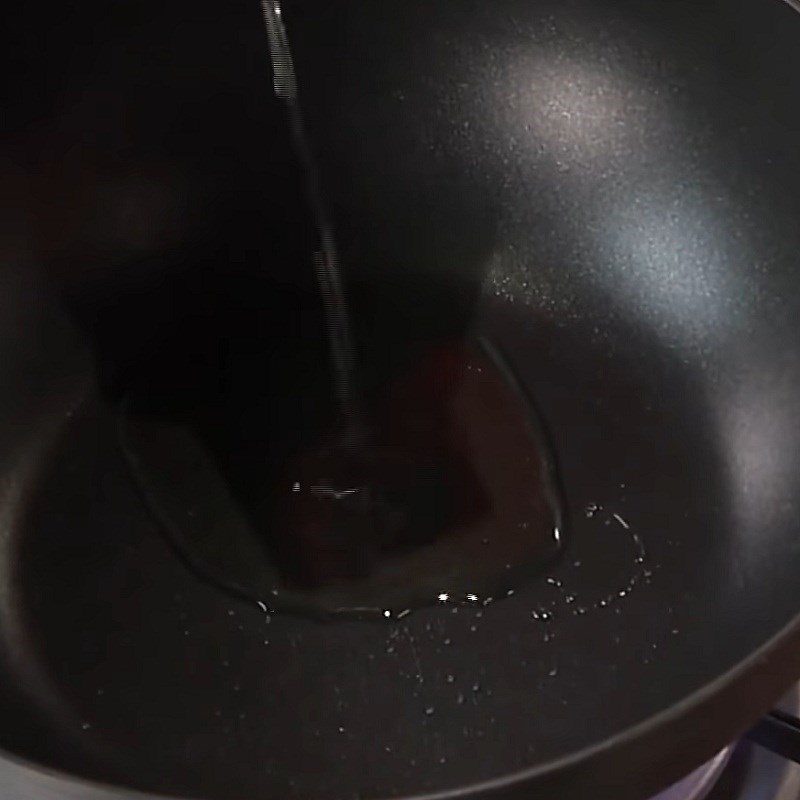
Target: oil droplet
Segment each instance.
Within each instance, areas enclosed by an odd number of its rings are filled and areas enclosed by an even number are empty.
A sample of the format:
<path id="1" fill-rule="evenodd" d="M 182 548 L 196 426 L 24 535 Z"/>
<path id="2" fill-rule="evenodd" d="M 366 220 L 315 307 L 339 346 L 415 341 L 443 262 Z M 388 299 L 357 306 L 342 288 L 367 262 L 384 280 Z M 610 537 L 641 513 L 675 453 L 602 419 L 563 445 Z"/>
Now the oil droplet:
<path id="1" fill-rule="evenodd" d="M 613 517 L 625 530 L 629 530 L 630 528 L 629 524 L 617 513 L 613 513 Z"/>

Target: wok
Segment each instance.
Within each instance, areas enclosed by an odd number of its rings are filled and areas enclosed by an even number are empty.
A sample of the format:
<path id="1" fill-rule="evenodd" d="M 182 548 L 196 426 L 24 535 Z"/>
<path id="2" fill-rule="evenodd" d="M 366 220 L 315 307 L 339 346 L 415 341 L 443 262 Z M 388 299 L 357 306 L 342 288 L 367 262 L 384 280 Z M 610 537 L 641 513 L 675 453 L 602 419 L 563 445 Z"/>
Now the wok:
<path id="1" fill-rule="evenodd" d="M 568 542 L 561 561 L 488 607 L 425 607 L 399 621 L 318 621 L 264 611 L 202 582 L 176 557 L 142 502 L 119 450 L 114 424 L 120 398 L 132 396 L 155 413 L 194 414 L 239 493 L 251 497 L 263 489 L 263 462 L 283 457 L 330 406 L 330 375 L 311 262 L 314 235 L 281 101 L 274 96 L 263 21 L 256 3 L 18 4 L 6 11 L 8 98 L 3 146 L 6 232 L 3 237 L 0 410 L 0 795 L 17 798 L 617 797 L 641 798 L 683 775 L 749 726 L 800 673 L 800 293 L 798 287 L 800 240 L 800 17 L 779 0 L 700 0 L 666 3 L 590 0 L 286 3 L 284 10 L 308 132 L 335 224 L 367 393 L 423 342 L 478 332 L 501 347 L 547 423 L 565 496 Z"/>

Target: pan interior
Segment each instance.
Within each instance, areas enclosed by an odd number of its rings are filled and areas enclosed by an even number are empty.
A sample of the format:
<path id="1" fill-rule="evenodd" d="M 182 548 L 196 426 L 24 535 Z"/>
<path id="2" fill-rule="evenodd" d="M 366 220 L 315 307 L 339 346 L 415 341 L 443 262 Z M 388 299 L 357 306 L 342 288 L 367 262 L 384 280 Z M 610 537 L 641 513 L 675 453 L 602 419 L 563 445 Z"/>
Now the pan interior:
<path id="1" fill-rule="evenodd" d="M 35 171 L 48 206 L 75 211 L 83 228 L 40 212 L 33 247 L 96 361 L 89 381 L 85 353 L 44 300 L 44 287 L 4 276 L 2 405 L 3 577 L 0 610 L 0 746 L 16 755 L 78 775 L 154 792 L 207 798 L 389 796 L 453 789 L 515 773 L 595 745 L 670 707 L 741 661 L 796 615 L 800 599 L 798 390 L 800 159 L 794 138 L 799 104 L 787 75 L 800 74 L 797 18 L 782 3 L 509 3 L 505 14 L 486 4 L 398 4 L 394 15 L 374 3 L 302 4 L 314 13 L 289 14 L 310 125 L 336 215 L 363 349 L 371 364 L 410 357 L 408 329 L 420 326 L 431 336 L 474 330 L 500 345 L 548 423 L 560 469 L 571 541 L 564 559 L 512 596 L 481 608 L 427 608 L 387 625 L 348 619 L 323 625 L 228 599 L 188 571 L 157 532 L 120 455 L 115 433 L 115 403 L 133 387 L 157 403 L 170 396 L 186 404 L 225 363 L 275 403 L 275 419 L 286 425 L 326 393 L 325 352 L 312 346 L 320 317 L 303 269 L 309 235 L 279 111 L 270 93 L 258 7 L 236 2 L 220 14 L 161 4 L 99 10 L 91 2 L 53 19 L 29 47 L 50 59 L 69 48 L 71 66 L 42 126 L 44 100 L 33 93 L 13 107 L 52 168 Z M 616 765 L 620 797 L 671 779 L 668 742 L 648 762 Z M 244 447 L 264 409 L 241 405 L 236 421 Z M 303 393 L 269 392 L 291 375 L 304 377 Z M 49 72 L 33 58 L 20 61 L 21 79 Z M 74 46 L 89 29 L 97 46 Z"/>

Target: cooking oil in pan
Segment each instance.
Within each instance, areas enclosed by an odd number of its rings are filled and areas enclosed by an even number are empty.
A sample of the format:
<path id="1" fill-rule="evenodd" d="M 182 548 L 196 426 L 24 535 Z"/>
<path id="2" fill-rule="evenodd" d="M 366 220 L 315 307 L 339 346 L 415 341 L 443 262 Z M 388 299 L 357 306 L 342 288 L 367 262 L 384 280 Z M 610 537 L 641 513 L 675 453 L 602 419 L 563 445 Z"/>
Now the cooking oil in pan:
<path id="1" fill-rule="evenodd" d="M 417 606 L 440 602 L 476 602 L 503 595 L 553 561 L 563 546 L 563 524 L 554 467 L 537 415 L 501 358 L 484 342 L 457 342 L 428 347 L 411 368 L 389 382 L 355 440 L 341 428 L 291 457 L 274 484 L 263 488 L 271 497 L 271 515 L 262 527 L 235 496 L 212 456 L 191 429 L 157 417 L 124 414 L 121 419 L 122 446 L 144 499 L 180 556 L 198 575 L 231 592 L 263 603 L 266 607 L 316 615 L 401 616 Z"/>

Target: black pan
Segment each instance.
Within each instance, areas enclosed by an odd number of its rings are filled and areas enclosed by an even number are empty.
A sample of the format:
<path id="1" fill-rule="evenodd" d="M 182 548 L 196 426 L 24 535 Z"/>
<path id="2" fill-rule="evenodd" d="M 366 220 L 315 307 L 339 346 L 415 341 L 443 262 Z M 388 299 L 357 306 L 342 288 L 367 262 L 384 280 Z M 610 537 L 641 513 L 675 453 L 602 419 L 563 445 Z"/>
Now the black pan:
<path id="1" fill-rule="evenodd" d="M 423 341 L 479 333 L 501 347 L 546 420 L 566 500 L 568 547 L 559 563 L 487 608 L 435 606 L 389 622 L 308 620 L 230 598 L 186 569 L 145 509 L 118 447 L 115 416 L 121 398 L 132 396 L 155 413 L 194 414 L 241 496 L 258 494 L 265 475 L 253 466 L 291 451 L 297 432 L 324 415 L 331 387 L 311 259 L 314 236 L 281 102 L 275 97 L 259 4 L 236 2 L 25 5 L 6 11 L 8 100 L 2 147 L 7 229 L 3 236 L 0 411 L 0 794 L 15 799 L 191 796 L 196 798 L 583 797 L 641 798 L 683 775 L 745 729 L 800 672 L 800 291 L 800 21 L 794 8 L 777 0 L 407 2 L 287 2 L 284 11 L 309 131 L 337 228 L 367 392 Z"/>

